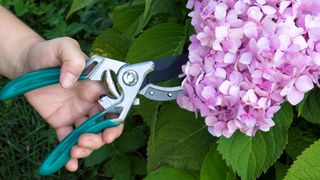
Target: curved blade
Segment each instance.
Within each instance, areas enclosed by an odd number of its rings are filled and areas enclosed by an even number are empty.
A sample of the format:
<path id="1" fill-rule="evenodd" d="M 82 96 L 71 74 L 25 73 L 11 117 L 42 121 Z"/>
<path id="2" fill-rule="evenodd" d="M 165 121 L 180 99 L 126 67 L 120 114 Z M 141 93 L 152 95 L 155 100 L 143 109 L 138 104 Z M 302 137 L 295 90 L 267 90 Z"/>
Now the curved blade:
<path id="1" fill-rule="evenodd" d="M 171 79 L 176 77 L 183 72 L 181 66 L 185 64 L 188 60 L 188 56 L 187 54 L 183 54 L 178 56 L 165 58 L 153 61 L 155 65 L 155 67 L 154 71 L 150 72 L 146 78 L 141 88 L 142 90 L 147 84 L 151 83 L 154 83 L 163 82 Z"/>

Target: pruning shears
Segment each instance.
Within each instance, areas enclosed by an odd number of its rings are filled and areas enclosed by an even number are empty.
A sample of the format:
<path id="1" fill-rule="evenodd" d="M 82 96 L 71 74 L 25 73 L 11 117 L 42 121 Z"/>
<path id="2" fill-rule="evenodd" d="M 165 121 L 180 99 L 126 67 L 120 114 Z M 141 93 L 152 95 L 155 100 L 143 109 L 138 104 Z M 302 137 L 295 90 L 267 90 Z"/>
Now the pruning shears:
<path id="1" fill-rule="evenodd" d="M 178 76 L 181 72 L 181 66 L 187 62 L 187 55 L 183 55 L 161 59 L 153 61 L 149 61 L 133 64 L 128 64 L 124 62 L 96 55 L 89 58 L 86 63 L 86 67 L 79 79 L 80 80 L 104 81 L 107 85 L 108 95 L 101 95 L 98 101 L 104 110 L 96 114 L 87 120 L 81 125 L 72 131 L 68 136 L 64 138 L 46 158 L 41 164 L 38 173 L 43 176 L 53 174 L 66 164 L 70 158 L 70 152 L 72 147 L 77 143 L 80 136 L 85 133 L 98 133 L 103 131 L 104 129 L 117 126 L 124 122 L 129 111 L 132 105 L 139 105 L 139 100 L 136 95 L 140 94 L 152 100 L 159 101 L 167 101 L 176 99 L 178 95 L 182 92 L 181 86 L 171 87 L 163 87 L 154 84 L 166 81 Z M 0 100 L 7 100 L 35 89 L 54 84 L 59 83 L 60 67 L 37 70 L 29 73 L 12 80 L 4 86 L 0 92 Z M 108 114 L 115 114 L 116 118 L 104 118 Z M 113 77 L 115 73 L 116 78 Z"/>

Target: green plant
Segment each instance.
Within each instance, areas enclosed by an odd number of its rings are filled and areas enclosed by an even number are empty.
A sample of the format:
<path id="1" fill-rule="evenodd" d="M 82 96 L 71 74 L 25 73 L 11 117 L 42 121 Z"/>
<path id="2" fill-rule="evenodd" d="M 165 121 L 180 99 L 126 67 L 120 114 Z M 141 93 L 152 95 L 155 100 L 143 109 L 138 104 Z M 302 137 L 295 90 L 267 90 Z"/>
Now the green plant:
<path id="1" fill-rule="evenodd" d="M 249 137 L 239 132 L 235 133 L 231 138 L 216 138 L 210 135 L 204 122 L 201 118 L 179 108 L 175 102 L 156 102 L 140 97 L 141 105 L 133 108 L 125 123 L 125 129 L 121 137 L 110 144 L 104 146 L 85 159 L 80 168 L 80 172 L 71 175 L 62 171 L 52 177 L 78 176 L 89 177 L 106 177 L 118 179 L 139 179 L 144 178 L 148 180 L 157 179 L 199 179 L 203 180 L 218 179 L 319 179 L 319 141 L 320 135 L 319 126 L 320 122 L 319 115 L 320 110 L 319 89 L 313 89 L 297 107 L 293 107 L 286 103 L 282 104 L 281 110 L 275 115 L 274 120 L 276 124 L 269 132 L 259 132 L 253 137 Z M 186 0 L 146 0 L 112 1 L 104 2 L 89 0 L 82 1 L 74 0 L 72 4 L 64 4 L 64 0 L 51 3 L 29 3 L 27 10 L 12 1 L 4 3 L 12 9 L 26 21 L 31 21 L 40 14 L 50 19 L 50 15 L 46 13 L 49 9 L 59 14 L 58 18 L 51 15 L 54 20 L 39 19 L 35 24 L 39 32 L 49 38 L 65 35 L 70 35 L 81 41 L 89 54 L 97 54 L 121 60 L 130 63 L 187 53 L 188 38 L 193 32 L 188 15 L 189 11 L 185 8 Z M 36 132 L 37 136 L 27 136 L 26 139 L 31 138 L 29 142 L 40 142 L 43 137 L 50 137 L 44 146 L 37 145 L 33 150 L 37 154 L 27 155 L 26 159 L 34 163 L 34 159 L 38 159 L 39 154 L 44 155 L 54 143 L 53 134 L 47 126 L 42 125 L 37 121 L 32 121 L 32 126 L 38 127 Z M 4 112 L 13 108 L 14 113 L 25 113 L 24 118 L 32 116 L 39 120 L 36 114 L 29 108 L 25 109 L 24 99 L 3 104 Z M 0 149 L 3 160 L 20 151 L 9 144 L 9 148 Z M 15 121 L 6 125 L 13 128 L 18 126 L 18 117 L 13 117 Z M 39 10 L 31 11 L 33 6 L 45 8 L 43 12 Z M 4 133 L 6 138 L 0 139 L 4 143 L 10 138 L 8 133 Z M 164 84 L 171 85 L 177 82 L 173 80 Z M 6 115 L 2 113 L 1 119 L 7 119 Z M 4 131 L 5 127 L 0 122 L 0 128 Z M 22 119 L 24 124 L 28 123 L 27 119 Z M 35 171 L 24 167 L 26 171 Z M 27 177 L 35 177 L 34 173 Z M 4 172 L 9 172 L 10 166 Z M 28 130 L 21 131 L 32 133 Z M 67 14 L 66 9 L 70 9 Z"/>
<path id="2" fill-rule="evenodd" d="M 268 179 L 281 179 L 285 177 L 290 179 L 296 176 L 311 158 L 316 158 L 316 145 L 312 146 L 304 152 L 302 151 L 319 138 L 319 134 L 316 130 L 319 123 L 318 115 L 320 106 L 318 96 L 320 90 L 316 89 L 298 106 L 294 108 L 287 103 L 283 104 L 281 110 L 273 117 L 277 125 L 268 132 L 259 132 L 252 138 L 238 132 L 230 138 L 215 138 L 211 136 L 202 120 L 196 119 L 194 115 L 179 109 L 175 102 L 168 103 L 154 102 L 143 99 L 141 105 L 133 110 L 135 114 L 142 116 L 150 131 L 147 147 L 147 174 L 146 179 L 160 179 L 164 178 L 177 179 Z M 179 0 L 171 1 L 148 0 L 144 1 L 135 1 L 115 7 L 112 14 L 113 26 L 97 38 L 90 53 L 103 55 L 114 58 L 120 58 L 130 63 L 135 63 L 140 61 L 187 53 L 188 37 L 193 31 L 188 16 L 188 12 L 184 7 L 187 1 Z M 311 172 L 319 172 L 315 170 L 320 166 L 315 160 L 309 167 L 310 171 L 303 174 L 299 178 L 308 177 L 312 179 L 318 179 L 319 175 Z M 292 169 L 288 168 L 292 165 Z"/>

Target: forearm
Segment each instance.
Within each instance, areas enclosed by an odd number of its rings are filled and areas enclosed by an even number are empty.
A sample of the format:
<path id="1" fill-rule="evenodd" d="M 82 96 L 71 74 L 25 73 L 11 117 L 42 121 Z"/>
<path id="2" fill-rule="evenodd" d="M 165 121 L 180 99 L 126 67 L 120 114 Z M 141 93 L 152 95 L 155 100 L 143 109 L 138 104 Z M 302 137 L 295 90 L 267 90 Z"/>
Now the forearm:
<path id="1" fill-rule="evenodd" d="M 35 43 L 43 41 L 42 37 L 40 36 L 30 28 L 12 14 L 10 12 L 0 5 L 0 74 L 9 78 L 13 78 L 20 75 L 24 73 L 24 69 L 26 58 L 25 58 L 29 48 Z"/>

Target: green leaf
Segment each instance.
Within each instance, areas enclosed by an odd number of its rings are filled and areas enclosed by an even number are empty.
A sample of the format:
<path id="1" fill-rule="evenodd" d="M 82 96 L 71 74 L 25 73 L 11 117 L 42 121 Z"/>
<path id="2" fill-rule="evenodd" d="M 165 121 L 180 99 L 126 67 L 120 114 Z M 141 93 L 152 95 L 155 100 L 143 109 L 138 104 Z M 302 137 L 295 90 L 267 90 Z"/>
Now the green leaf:
<path id="1" fill-rule="evenodd" d="M 230 138 L 220 138 L 218 141 L 218 150 L 224 159 L 226 160 L 227 164 L 231 166 L 235 172 L 237 172 L 242 179 L 247 180 L 255 179 L 260 176 L 263 171 L 265 172 L 281 155 L 288 141 L 288 130 L 292 122 L 293 117 L 293 113 L 292 108 L 288 103 L 284 103 L 280 111 L 276 113 L 274 117 L 275 125 L 269 132 L 264 132 L 258 131 L 254 137 L 249 137 L 242 133 L 238 131 Z"/>
<path id="2" fill-rule="evenodd" d="M 101 163 L 106 160 L 106 159 L 111 157 L 117 153 L 111 146 L 106 144 L 97 150 L 94 151 L 90 156 L 85 159 L 85 167 L 90 167 Z"/>
<path id="3" fill-rule="evenodd" d="M 155 171 L 152 172 L 146 176 L 144 180 L 159 180 L 163 179 L 170 180 L 196 180 L 197 178 L 191 173 L 190 173 L 186 170 L 179 169 L 172 167 L 168 166 L 164 166 Z"/>
<path id="4" fill-rule="evenodd" d="M 307 94 L 306 92 L 306 96 L 305 94 L 304 98 L 297 106 L 298 115 L 296 116 L 300 117 L 302 113 L 302 111 L 304 107 L 310 93 L 309 91 Z"/>
<path id="5" fill-rule="evenodd" d="M 96 54 L 107 57 L 120 60 L 124 60 L 131 44 L 131 42 L 121 33 L 115 29 L 108 29 L 97 37 L 93 44 L 91 51 L 91 54 Z"/>
<path id="6" fill-rule="evenodd" d="M 145 5 L 144 16 L 146 19 L 147 17 L 150 12 L 150 8 L 153 1 L 154 0 L 144 0 L 146 1 Z"/>
<path id="7" fill-rule="evenodd" d="M 288 143 L 286 147 L 286 151 L 289 156 L 294 160 L 295 160 L 297 156 L 298 156 L 302 153 L 304 149 L 310 146 L 316 139 L 312 137 L 308 136 L 309 135 L 304 133 L 299 129 L 294 127 L 289 130 L 289 138 Z"/>
<path id="8" fill-rule="evenodd" d="M 131 169 L 134 174 L 141 175 L 145 175 L 146 173 L 146 160 L 142 157 L 134 155 L 130 155 L 132 156 L 129 156 L 131 165 Z"/>
<path id="9" fill-rule="evenodd" d="M 285 165 L 277 161 L 274 165 L 276 172 L 276 180 L 282 180 L 285 176 L 289 167 L 288 165 Z"/>
<path id="10" fill-rule="evenodd" d="M 130 161 L 127 155 L 123 154 L 124 155 L 118 155 L 112 158 L 109 162 L 105 164 L 104 168 L 107 173 L 109 176 L 113 176 L 116 180 L 126 180 L 130 179 L 131 173 Z"/>
<path id="11" fill-rule="evenodd" d="M 316 88 L 310 92 L 303 106 L 301 111 L 301 115 L 306 121 L 317 124 L 320 124 L 320 101 L 319 96 L 320 98 L 320 92 L 318 88 Z"/>
<path id="12" fill-rule="evenodd" d="M 163 104 L 158 114 L 158 118 L 152 123 L 151 131 L 149 139 L 147 151 L 148 157 L 147 168 L 149 172 L 156 169 L 163 164 L 169 163 L 171 165 L 178 168 L 199 170 L 202 162 L 214 138 L 208 133 L 207 128 L 202 119 L 196 119 L 194 114 L 181 109 L 177 106 L 176 102 L 169 102 Z"/>
<path id="13" fill-rule="evenodd" d="M 135 3 L 123 5 L 116 8 L 113 13 L 114 17 L 113 19 L 114 27 L 118 29 L 122 32 L 125 32 L 128 36 L 132 38 L 137 36 L 147 25 L 152 18 L 160 14 L 167 14 L 175 17 L 179 16 L 184 17 L 184 15 L 179 13 L 179 9 L 176 5 L 178 0 L 147 0 L 147 3 Z"/>
<path id="14" fill-rule="evenodd" d="M 94 2 L 94 0 L 73 0 L 71 7 L 66 17 L 67 20 L 74 12 L 75 12 L 79 10 L 88 6 Z"/>
<path id="15" fill-rule="evenodd" d="M 14 6 L 15 14 L 20 17 L 24 15 L 24 14 L 28 12 L 27 5 L 26 7 L 26 2 L 25 2 L 22 0 L 14 0 Z"/>
<path id="16" fill-rule="evenodd" d="M 167 23 L 163 24 L 157 25 L 147 30 L 141 35 L 136 39 L 134 40 L 132 45 L 129 50 L 127 57 L 127 62 L 132 63 L 140 62 L 144 60 L 148 60 L 160 58 L 162 57 L 178 55 L 182 53 L 184 45 L 186 41 L 186 37 L 185 26 L 177 24 L 171 23 Z"/>
<path id="17" fill-rule="evenodd" d="M 297 159 L 290 168 L 285 178 L 283 179 L 288 180 L 294 180 L 299 179 L 304 180 L 306 179 L 311 180 L 315 180 L 320 179 L 320 169 L 319 171 L 320 163 L 320 154 L 319 156 L 320 148 L 320 141 L 317 141 L 303 152 L 300 156 L 297 157 Z"/>
<path id="18" fill-rule="evenodd" d="M 219 153 L 218 153 L 217 149 L 217 145 L 215 142 L 211 147 L 204 160 L 201 167 L 200 180 L 213 180 L 211 179 L 220 180 L 231 180 L 235 179 L 235 173 L 227 166 L 225 161 L 224 161 Z"/>
<path id="19" fill-rule="evenodd" d="M 127 132 L 123 134 L 113 143 L 115 147 L 116 147 L 118 152 L 123 153 L 130 152 L 142 147 L 146 144 L 146 138 L 142 135 L 138 133 L 131 132 Z"/>
<path id="20" fill-rule="evenodd" d="M 122 32 L 126 32 L 131 25 L 136 21 L 143 12 L 145 7 L 146 6 L 142 3 L 134 3 L 136 4 L 128 5 L 128 4 L 117 6 L 113 11 L 113 28 L 117 29 Z"/>

